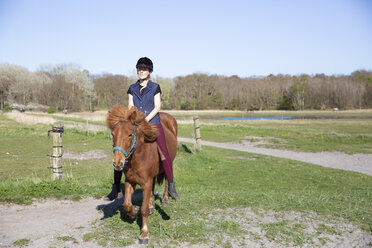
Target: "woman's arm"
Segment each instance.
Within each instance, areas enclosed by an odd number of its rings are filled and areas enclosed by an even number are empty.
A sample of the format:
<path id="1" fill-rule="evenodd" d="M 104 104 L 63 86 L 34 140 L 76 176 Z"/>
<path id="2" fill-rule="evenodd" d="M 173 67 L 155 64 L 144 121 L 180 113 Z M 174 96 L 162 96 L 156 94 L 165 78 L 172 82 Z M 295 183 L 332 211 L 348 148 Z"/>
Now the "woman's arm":
<path id="1" fill-rule="evenodd" d="M 150 113 L 145 119 L 147 120 L 145 121 L 149 121 L 160 111 L 161 107 L 161 95 L 160 93 L 156 93 L 158 94 L 154 95 L 154 108 Z"/>
<path id="2" fill-rule="evenodd" d="M 134 107 L 133 98 L 132 94 L 128 94 L 128 108 L 131 108 L 133 105 Z"/>

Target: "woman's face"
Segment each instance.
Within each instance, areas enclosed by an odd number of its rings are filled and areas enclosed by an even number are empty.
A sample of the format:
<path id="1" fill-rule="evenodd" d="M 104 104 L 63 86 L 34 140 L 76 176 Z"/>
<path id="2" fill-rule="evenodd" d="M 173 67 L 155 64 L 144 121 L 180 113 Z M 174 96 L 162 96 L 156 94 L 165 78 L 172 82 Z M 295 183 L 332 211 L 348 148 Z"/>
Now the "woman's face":
<path id="1" fill-rule="evenodd" d="M 148 78 L 148 77 L 150 73 L 148 69 L 139 68 L 137 71 L 137 72 L 139 79 L 143 80 Z"/>

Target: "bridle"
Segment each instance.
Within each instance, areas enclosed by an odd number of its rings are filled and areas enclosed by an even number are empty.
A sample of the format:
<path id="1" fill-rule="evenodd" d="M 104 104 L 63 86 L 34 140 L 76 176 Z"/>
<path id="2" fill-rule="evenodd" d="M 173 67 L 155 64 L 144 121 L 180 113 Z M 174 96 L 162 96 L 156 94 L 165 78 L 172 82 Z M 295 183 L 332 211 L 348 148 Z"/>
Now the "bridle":
<path id="1" fill-rule="evenodd" d="M 123 148 L 119 147 L 113 147 L 113 152 L 117 151 L 116 150 L 120 151 L 124 154 L 125 158 L 125 163 L 124 161 L 124 165 L 122 161 L 121 161 L 118 167 L 119 167 L 118 169 L 115 165 L 113 161 L 113 166 L 116 171 L 122 171 L 124 167 L 128 162 L 129 158 L 134 152 L 135 151 L 136 139 L 137 132 L 135 124 L 133 126 L 134 132 L 133 139 L 133 143 L 128 152 L 128 154 Z"/>

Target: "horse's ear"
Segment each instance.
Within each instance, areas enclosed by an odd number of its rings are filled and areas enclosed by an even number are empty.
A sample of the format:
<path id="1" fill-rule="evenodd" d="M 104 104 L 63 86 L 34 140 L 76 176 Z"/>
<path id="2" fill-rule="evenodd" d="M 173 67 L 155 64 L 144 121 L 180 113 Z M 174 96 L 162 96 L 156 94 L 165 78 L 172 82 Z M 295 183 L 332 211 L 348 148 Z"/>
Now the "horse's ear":
<path id="1" fill-rule="evenodd" d="M 137 109 L 134 105 L 130 110 L 131 111 L 128 116 L 128 120 L 133 124 L 136 125 L 140 125 L 145 119 L 145 114 Z"/>
<path id="2" fill-rule="evenodd" d="M 128 119 L 132 124 L 136 124 L 135 123 L 137 116 L 137 109 L 134 107 L 133 106 L 130 110 L 130 115 L 129 113 Z"/>

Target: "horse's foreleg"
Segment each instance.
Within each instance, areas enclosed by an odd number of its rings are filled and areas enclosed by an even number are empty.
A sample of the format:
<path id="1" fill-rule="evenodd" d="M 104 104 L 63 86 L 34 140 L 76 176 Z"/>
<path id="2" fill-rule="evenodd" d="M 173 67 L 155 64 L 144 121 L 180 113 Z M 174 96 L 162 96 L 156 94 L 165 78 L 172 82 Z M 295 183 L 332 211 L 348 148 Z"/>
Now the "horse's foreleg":
<path id="1" fill-rule="evenodd" d="M 152 215 L 154 211 L 154 205 L 155 199 L 153 191 L 151 191 L 151 193 L 149 203 L 149 214 Z"/>
<path id="2" fill-rule="evenodd" d="M 154 207 L 155 199 L 154 195 L 155 191 L 154 193 L 155 189 L 155 183 L 156 181 L 154 177 L 151 193 L 149 203 L 149 212 L 150 210 L 149 214 L 152 215 L 154 211 Z"/>
<path id="3" fill-rule="evenodd" d="M 142 187 L 143 191 L 143 200 L 141 208 L 142 219 L 142 223 L 141 234 L 139 239 L 141 244 L 147 244 L 148 242 L 149 237 L 148 222 L 148 217 L 150 212 L 149 208 L 150 200 L 152 193 L 152 179 L 151 182 L 148 182 Z"/>
<path id="4" fill-rule="evenodd" d="M 128 215 L 133 219 L 134 219 L 137 214 L 139 210 L 137 206 L 137 208 L 133 207 L 132 202 L 132 196 L 134 191 L 135 185 L 126 181 L 125 182 L 125 197 L 124 201 L 123 206 Z"/>
<path id="5" fill-rule="evenodd" d="M 165 186 L 163 196 L 162 202 L 162 206 L 167 207 L 169 203 L 168 196 L 168 180 L 165 180 Z"/>

